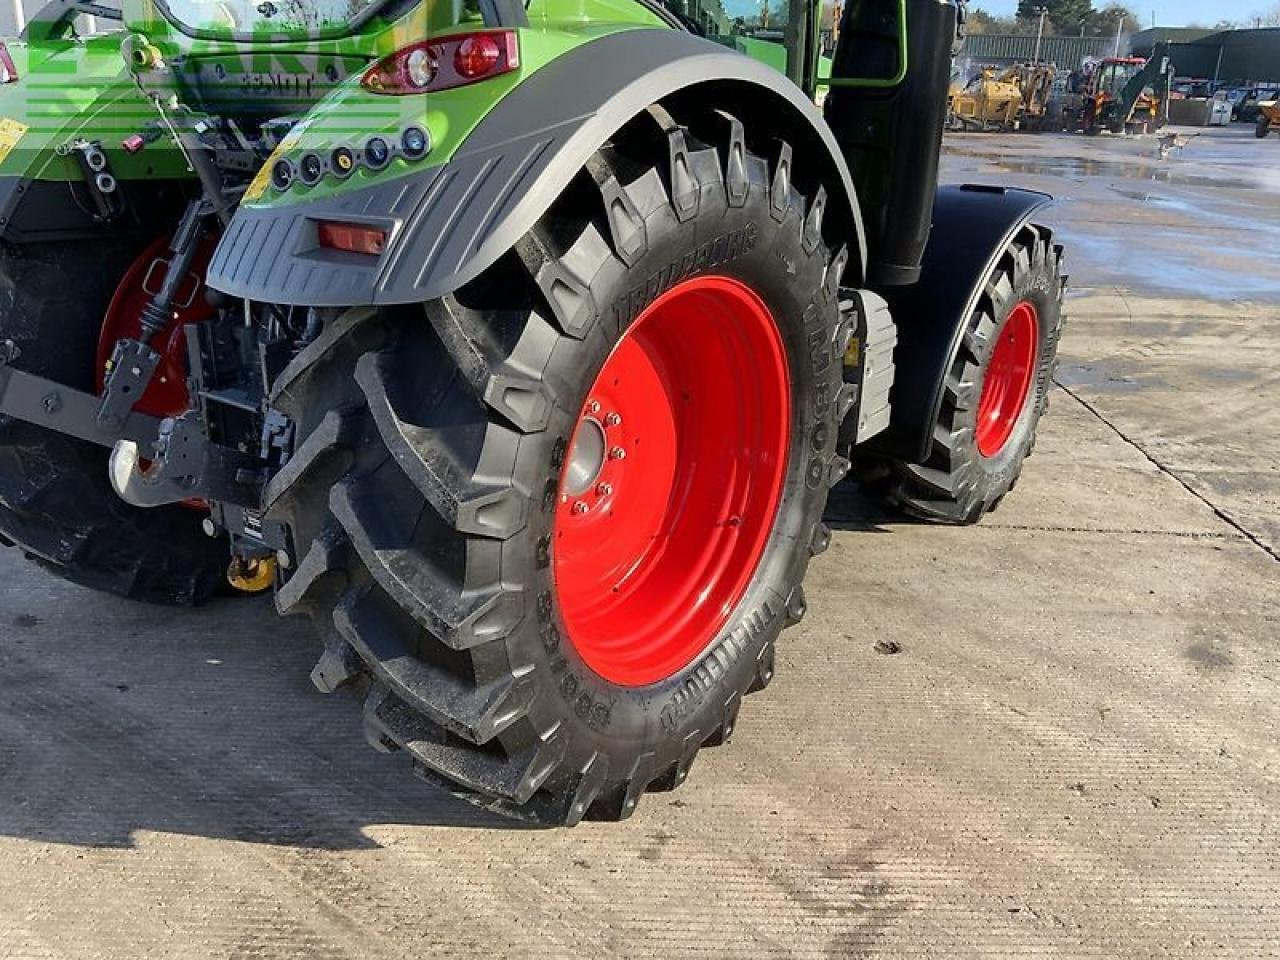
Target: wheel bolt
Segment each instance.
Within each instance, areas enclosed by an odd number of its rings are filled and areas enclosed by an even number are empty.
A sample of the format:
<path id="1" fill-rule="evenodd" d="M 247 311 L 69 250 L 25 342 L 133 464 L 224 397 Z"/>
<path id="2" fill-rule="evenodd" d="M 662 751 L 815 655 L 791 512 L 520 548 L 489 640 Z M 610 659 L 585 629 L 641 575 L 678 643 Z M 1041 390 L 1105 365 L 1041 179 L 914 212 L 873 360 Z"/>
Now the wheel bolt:
<path id="1" fill-rule="evenodd" d="M 621 415 L 615 412 L 611 412 L 606 416 L 606 425 L 615 427 L 621 425 L 622 421 Z"/>
<path id="2" fill-rule="evenodd" d="M 593 400 L 589 400 L 586 406 L 587 411 L 592 414 L 597 414 L 601 408 L 600 402 Z"/>
<path id="3" fill-rule="evenodd" d="M 614 447 L 610 450 L 609 457 L 613 460 L 621 460 L 626 458 L 626 451 L 621 447 Z"/>
<path id="4" fill-rule="evenodd" d="M 603 497 L 609 496 L 612 492 L 613 489 L 610 483 L 600 483 L 596 488 L 596 492 L 598 496 Z"/>
<path id="5" fill-rule="evenodd" d="M 572 508 L 572 512 L 579 515 L 584 514 L 588 511 L 589 507 L 584 501 L 577 501 Z"/>

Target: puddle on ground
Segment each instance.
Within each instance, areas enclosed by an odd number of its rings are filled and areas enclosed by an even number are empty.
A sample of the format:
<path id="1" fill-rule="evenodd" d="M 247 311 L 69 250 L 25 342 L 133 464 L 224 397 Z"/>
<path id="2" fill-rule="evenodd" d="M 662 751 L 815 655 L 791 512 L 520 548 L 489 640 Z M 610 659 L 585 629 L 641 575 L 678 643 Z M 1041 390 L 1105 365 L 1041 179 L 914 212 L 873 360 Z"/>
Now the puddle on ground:
<path id="1" fill-rule="evenodd" d="M 1076 157 L 1060 157 L 1012 158 L 983 151 L 947 146 L 947 154 L 981 159 L 1004 172 L 1046 177 L 1084 180 L 1092 178 L 1117 177 L 1193 187 L 1248 190 L 1272 190 L 1277 188 L 1268 183 L 1261 166 L 1256 178 L 1205 175 L 1178 168 L 1187 160 L 1176 158 L 1162 163 L 1139 158 L 1130 161 Z"/>

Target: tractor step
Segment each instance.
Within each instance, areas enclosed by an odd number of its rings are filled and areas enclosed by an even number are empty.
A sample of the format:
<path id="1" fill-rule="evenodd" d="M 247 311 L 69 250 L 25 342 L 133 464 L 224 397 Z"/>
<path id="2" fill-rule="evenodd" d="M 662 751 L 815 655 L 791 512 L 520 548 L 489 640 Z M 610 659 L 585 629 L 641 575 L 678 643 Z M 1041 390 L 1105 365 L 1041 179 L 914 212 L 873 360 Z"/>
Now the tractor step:
<path id="1" fill-rule="evenodd" d="M 853 311 L 856 325 L 854 335 L 844 357 L 845 380 L 858 385 L 857 416 L 845 426 L 853 434 L 849 438 L 855 444 L 860 444 L 882 432 L 889 426 L 891 417 L 890 392 L 895 378 L 894 353 L 898 340 L 897 327 L 885 300 L 870 290 L 850 291 L 848 307 Z"/>

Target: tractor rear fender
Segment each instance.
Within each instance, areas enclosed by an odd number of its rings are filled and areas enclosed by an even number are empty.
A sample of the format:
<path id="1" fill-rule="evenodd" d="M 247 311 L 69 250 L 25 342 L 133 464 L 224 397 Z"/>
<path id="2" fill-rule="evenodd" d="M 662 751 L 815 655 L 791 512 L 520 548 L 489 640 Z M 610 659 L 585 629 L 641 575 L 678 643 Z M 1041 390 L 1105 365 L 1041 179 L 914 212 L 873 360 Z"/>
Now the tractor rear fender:
<path id="1" fill-rule="evenodd" d="M 863 226 L 848 168 L 820 114 L 799 89 L 765 65 L 691 34 L 673 30 L 637 29 L 608 35 L 575 48 L 536 72 L 494 106 L 448 163 L 314 202 L 271 207 L 241 207 L 232 221 L 210 265 L 208 285 L 230 295 L 268 302 L 309 306 L 410 303 L 439 297 L 478 277 L 532 227 L 601 145 L 623 125 L 653 104 L 668 104 L 679 119 L 678 105 L 696 103 L 729 111 L 743 121 L 749 136 L 785 138 L 794 151 L 797 181 L 824 185 L 828 201 L 824 231 L 835 246 L 845 242 L 852 248 L 847 282 L 861 283 L 866 259 Z M 326 219 L 382 226 L 389 233 L 386 248 L 378 257 L 319 249 L 316 222 Z"/>
<path id="2" fill-rule="evenodd" d="M 1024 190 L 966 185 L 940 188 L 934 206 L 932 231 L 924 256 L 920 281 L 908 287 L 891 287 L 882 291 L 898 324 L 899 337 L 894 359 L 896 374 L 891 393 L 892 414 L 889 428 L 866 445 L 868 449 L 908 462 L 924 462 L 931 446 L 930 427 L 936 422 L 941 405 L 945 375 L 956 358 L 964 329 L 1001 254 L 1019 229 L 1053 200 L 1048 195 Z"/>

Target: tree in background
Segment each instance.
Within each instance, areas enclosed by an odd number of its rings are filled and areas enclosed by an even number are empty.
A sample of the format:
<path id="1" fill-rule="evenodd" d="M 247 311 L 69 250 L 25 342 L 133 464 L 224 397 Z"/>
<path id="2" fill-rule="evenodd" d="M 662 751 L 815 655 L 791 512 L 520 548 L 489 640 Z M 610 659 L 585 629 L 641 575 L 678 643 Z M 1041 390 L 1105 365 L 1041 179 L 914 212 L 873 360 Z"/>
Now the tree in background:
<path id="1" fill-rule="evenodd" d="M 1047 8 L 1047 26 L 1052 25 L 1054 33 L 1076 34 L 1094 13 L 1092 0 L 1019 0 L 1017 11 L 1018 19 L 1034 25 L 1039 19 L 1039 7 Z"/>
<path id="2" fill-rule="evenodd" d="M 1096 36 L 1114 35 L 1123 24 L 1122 33 L 1132 33 L 1142 29 L 1141 18 L 1121 2 L 1110 2 L 1100 10 L 1094 9 L 1092 0 L 1019 0 L 1016 17 L 997 17 L 980 8 L 969 11 L 969 31 L 976 34 L 1004 34 L 1027 35 L 1036 33 L 1039 23 L 1039 7 L 1047 9 L 1045 35 Z"/>
<path id="3" fill-rule="evenodd" d="M 1113 35 L 1118 31 L 1125 34 L 1136 32 L 1142 29 L 1140 18 L 1130 9 L 1118 3 L 1110 3 L 1101 10 L 1092 12 L 1083 25 L 1088 35 Z"/>
<path id="4" fill-rule="evenodd" d="M 1266 11 L 1253 18 L 1258 27 L 1273 27 L 1280 26 L 1280 4 L 1275 4 Z"/>
<path id="5" fill-rule="evenodd" d="M 994 16 L 981 9 L 974 9 L 969 12 L 967 22 L 968 31 L 973 34 L 989 34 L 1006 35 L 1024 33 L 1027 25 L 1014 17 L 1000 17 Z"/>

